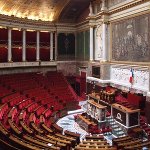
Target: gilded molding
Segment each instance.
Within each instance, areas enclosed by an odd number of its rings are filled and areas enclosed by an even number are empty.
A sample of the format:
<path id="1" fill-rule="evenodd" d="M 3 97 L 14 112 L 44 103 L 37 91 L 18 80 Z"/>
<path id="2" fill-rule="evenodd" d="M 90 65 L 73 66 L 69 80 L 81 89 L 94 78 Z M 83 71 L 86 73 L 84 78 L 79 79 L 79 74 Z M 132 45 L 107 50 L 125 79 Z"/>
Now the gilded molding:
<path id="1" fill-rule="evenodd" d="M 133 1 L 124 5 L 122 5 L 119 7 L 113 8 L 115 9 L 110 9 L 108 12 L 109 15 L 111 15 L 124 10 L 137 6 L 145 2 L 148 2 L 150 0 L 135 0 L 137 1 Z"/>

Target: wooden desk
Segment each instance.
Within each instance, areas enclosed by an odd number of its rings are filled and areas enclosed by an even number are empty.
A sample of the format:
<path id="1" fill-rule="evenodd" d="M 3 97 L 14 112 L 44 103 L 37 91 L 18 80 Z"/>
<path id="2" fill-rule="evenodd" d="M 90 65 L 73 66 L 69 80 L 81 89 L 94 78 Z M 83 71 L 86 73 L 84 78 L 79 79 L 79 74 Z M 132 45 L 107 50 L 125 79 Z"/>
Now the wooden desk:
<path id="1" fill-rule="evenodd" d="M 122 147 L 122 148 L 126 146 L 128 146 L 140 144 L 142 143 L 142 140 L 138 139 L 136 140 L 128 141 L 119 143 L 118 142 L 117 147 L 120 148 Z"/>
<path id="2" fill-rule="evenodd" d="M 109 146 L 110 145 L 106 142 L 108 141 L 104 141 L 100 143 L 80 143 L 80 146 L 87 146 L 88 144 L 89 147 L 98 146 L 99 148 L 103 148 L 104 147 L 105 148 Z"/>
<path id="3" fill-rule="evenodd" d="M 80 141 L 80 134 L 71 132 L 66 130 L 65 132 L 64 130 L 65 135 L 76 138 L 76 142 L 79 143 Z"/>
<path id="4" fill-rule="evenodd" d="M 77 118 L 76 122 L 77 122 L 79 126 L 88 132 L 90 127 L 92 126 L 90 125 L 96 125 L 96 124 L 90 121 L 88 120 L 90 119 L 87 119 L 83 116 L 82 115 L 78 115 Z"/>
<path id="5" fill-rule="evenodd" d="M 150 148 L 150 141 L 145 141 L 139 144 L 127 146 L 124 147 L 124 150 L 132 150 L 135 149 L 133 150 L 137 149 L 139 150 L 140 148 L 140 150 L 144 147 L 146 147 Z"/>
<path id="6" fill-rule="evenodd" d="M 38 127 L 36 125 L 33 121 L 31 124 L 31 126 L 34 130 L 34 131 L 39 133 L 42 134 L 44 133 L 44 131 Z"/>
<path id="7" fill-rule="evenodd" d="M 58 133 L 56 134 L 55 135 L 55 136 L 64 140 L 64 139 L 70 141 L 71 142 L 71 146 L 74 147 L 75 147 L 76 143 L 76 139 L 75 138 L 64 135 Z"/>
<path id="8" fill-rule="evenodd" d="M 94 140 L 90 140 L 86 141 L 82 141 L 83 144 L 88 144 L 86 143 L 93 144 L 98 144 L 96 145 L 103 144 L 107 144 L 107 141 L 105 140 L 101 141 L 101 140 L 96 141 Z"/>
<path id="9" fill-rule="evenodd" d="M 131 109 L 116 103 L 114 104 L 112 104 L 112 114 L 115 120 L 122 125 L 127 128 L 131 128 L 137 126 L 139 126 L 140 121 L 139 117 L 140 115 L 140 109 Z"/>
<path id="10" fill-rule="evenodd" d="M 132 139 L 132 137 L 128 136 L 123 136 L 125 137 L 114 138 L 112 141 L 113 145 L 117 145 L 119 143 L 126 141 L 131 141 Z"/>
<path id="11" fill-rule="evenodd" d="M 32 137 L 28 135 L 23 135 L 23 138 L 26 140 L 31 142 L 40 146 L 42 146 L 46 148 L 51 148 L 48 146 L 48 142 L 39 140 L 36 138 Z"/>
<path id="12" fill-rule="evenodd" d="M 53 125 L 52 123 L 52 128 L 54 131 L 62 133 L 63 129 L 63 128 L 59 126 L 55 123 Z"/>
<path id="13" fill-rule="evenodd" d="M 92 122 L 87 119 L 83 116 L 82 115 L 78 115 L 78 117 L 80 120 L 81 121 L 82 120 L 84 122 L 88 125 L 92 125 Z"/>
<path id="14" fill-rule="evenodd" d="M 137 138 L 143 136 L 143 129 L 139 127 L 134 128 L 132 130 L 134 134 L 135 132 L 135 135 Z"/>
<path id="15" fill-rule="evenodd" d="M 50 139 L 44 136 L 40 135 L 35 135 L 35 137 L 43 141 L 49 142 L 50 143 L 56 145 L 56 141 Z"/>
<path id="16" fill-rule="evenodd" d="M 53 133 L 53 131 L 49 128 L 43 123 L 42 125 L 41 123 L 41 126 L 45 131 L 49 133 Z"/>
<path id="17" fill-rule="evenodd" d="M 46 136 L 52 140 L 54 140 L 61 143 L 66 144 L 70 144 L 71 146 L 71 142 L 67 140 L 61 139 L 58 137 L 56 137 L 52 135 L 48 135 Z"/>
<path id="18" fill-rule="evenodd" d="M 94 136 L 86 135 L 85 138 L 87 140 L 91 139 L 92 140 L 96 139 L 97 140 L 103 140 L 104 138 L 104 136 L 102 135 L 98 136 Z"/>
<path id="19" fill-rule="evenodd" d="M 111 104 L 110 104 L 107 102 L 101 99 L 100 98 L 99 93 L 95 93 L 95 95 L 93 94 L 88 94 L 88 100 L 91 99 L 92 99 L 98 103 L 104 106 L 108 106 L 107 107 L 106 109 L 110 112 L 111 112 Z"/>
<path id="20" fill-rule="evenodd" d="M 34 131 L 23 122 L 25 121 L 20 121 L 20 124 L 25 131 L 26 132 L 30 134 L 34 133 L 32 132 Z"/>
<path id="21" fill-rule="evenodd" d="M 14 132 L 19 135 L 22 134 L 22 133 L 16 125 L 11 119 L 8 119 L 8 122 L 13 132 Z"/>
<path id="22" fill-rule="evenodd" d="M 23 120 L 24 118 L 23 119 L 23 114 L 27 112 L 26 111 L 24 108 L 20 113 L 19 116 L 19 120 Z"/>
<path id="23" fill-rule="evenodd" d="M 11 135 L 10 134 L 9 139 L 14 142 L 20 146 L 21 146 L 22 149 L 32 149 L 41 150 L 41 148 L 40 148 L 37 146 L 36 146 L 29 142 L 29 143 L 15 136 Z"/>
<path id="24" fill-rule="evenodd" d="M 75 141 L 75 138 L 64 135 L 57 133 L 54 135 L 63 139 L 65 139 L 71 141 Z"/>
<path id="25" fill-rule="evenodd" d="M 9 135 L 9 131 L 3 126 L 1 122 L 0 123 L 0 131 L 4 134 L 2 135 L 8 136 Z"/>
<path id="26" fill-rule="evenodd" d="M 8 118 L 13 119 L 13 115 L 12 117 L 13 112 L 15 112 L 16 111 L 17 113 L 17 109 L 18 108 L 14 107 L 9 111 L 8 116 Z"/>

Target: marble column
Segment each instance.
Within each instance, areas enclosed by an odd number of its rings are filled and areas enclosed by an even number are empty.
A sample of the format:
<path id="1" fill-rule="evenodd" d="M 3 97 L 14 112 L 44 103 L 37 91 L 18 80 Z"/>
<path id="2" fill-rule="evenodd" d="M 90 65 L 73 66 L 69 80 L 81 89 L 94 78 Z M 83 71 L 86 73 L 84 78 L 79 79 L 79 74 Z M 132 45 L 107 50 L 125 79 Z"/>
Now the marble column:
<path id="1" fill-rule="evenodd" d="M 108 25 L 104 22 L 102 25 L 102 31 L 103 29 L 102 36 L 102 40 L 103 54 L 103 61 L 107 61 L 108 59 L 108 44 L 107 46 L 108 42 L 107 39 L 108 41 L 108 36 L 107 38 L 108 34 L 107 33 Z"/>
<path id="2" fill-rule="evenodd" d="M 37 31 L 36 44 L 36 61 L 39 61 L 40 59 L 40 33 L 41 32 Z"/>
<path id="3" fill-rule="evenodd" d="M 90 61 L 94 60 L 93 59 L 93 55 L 94 47 L 94 42 L 93 44 L 94 40 L 94 28 L 92 27 L 90 27 Z"/>
<path id="4" fill-rule="evenodd" d="M 26 30 L 23 30 L 23 42 L 22 55 L 22 60 L 23 62 L 26 61 Z"/>
<path id="5" fill-rule="evenodd" d="M 55 32 L 55 56 L 54 60 L 57 60 L 57 32 Z"/>
<path id="6" fill-rule="evenodd" d="M 11 28 L 8 28 L 8 62 L 11 62 L 12 60 L 12 46 L 11 48 L 12 42 L 12 38 L 11 35 L 12 37 L 12 33 L 11 30 L 12 32 Z"/>
<path id="7" fill-rule="evenodd" d="M 52 62 L 53 58 L 53 32 L 51 32 L 50 35 L 50 59 Z"/>

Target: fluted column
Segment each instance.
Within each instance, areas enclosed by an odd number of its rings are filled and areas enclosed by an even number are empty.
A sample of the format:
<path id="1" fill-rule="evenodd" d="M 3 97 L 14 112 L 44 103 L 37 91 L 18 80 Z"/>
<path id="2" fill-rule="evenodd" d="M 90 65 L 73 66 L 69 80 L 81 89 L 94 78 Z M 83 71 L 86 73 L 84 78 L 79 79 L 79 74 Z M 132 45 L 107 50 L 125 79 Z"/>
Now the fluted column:
<path id="1" fill-rule="evenodd" d="M 51 32 L 50 35 L 50 60 L 52 61 L 54 59 L 53 56 L 53 32 Z"/>
<path id="2" fill-rule="evenodd" d="M 104 22 L 102 25 L 103 30 L 102 35 L 102 39 L 104 40 L 102 40 L 103 54 L 103 61 L 107 61 L 108 59 L 108 34 L 107 33 L 108 25 Z"/>
<path id="3" fill-rule="evenodd" d="M 53 59 L 57 60 L 57 32 L 55 32 L 55 58 Z"/>
<path id="4" fill-rule="evenodd" d="M 94 29 L 91 25 L 90 30 L 90 61 L 94 60 L 93 59 L 93 55 L 94 47 L 94 42 L 93 44 L 94 40 Z"/>
<path id="5" fill-rule="evenodd" d="M 109 42 L 108 35 L 108 31 L 109 23 L 104 21 L 102 25 L 102 45 L 103 49 L 102 60 L 104 61 L 108 61 L 109 59 L 109 55 L 108 46 Z"/>
<path id="6" fill-rule="evenodd" d="M 8 28 L 8 62 L 11 62 L 12 60 L 12 49 L 11 44 L 12 46 L 12 42 L 11 35 L 12 37 L 11 30 L 12 32 L 11 28 Z"/>
<path id="7" fill-rule="evenodd" d="M 41 32 L 37 31 L 37 35 L 36 40 L 37 38 L 36 43 L 36 61 L 39 61 L 40 59 L 40 33 Z"/>
<path id="8" fill-rule="evenodd" d="M 26 61 L 26 30 L 23 30 L 23 45 L 22 52 L 23 50 L 22 55 L 22 61 Z"/>

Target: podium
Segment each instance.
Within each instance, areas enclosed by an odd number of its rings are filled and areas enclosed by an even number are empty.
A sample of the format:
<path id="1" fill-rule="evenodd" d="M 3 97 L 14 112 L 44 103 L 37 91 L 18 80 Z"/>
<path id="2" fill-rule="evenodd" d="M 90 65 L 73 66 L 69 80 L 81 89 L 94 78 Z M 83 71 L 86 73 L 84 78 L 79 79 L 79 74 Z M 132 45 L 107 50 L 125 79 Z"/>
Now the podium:
<path id="1" fill-rule="evenodd" d="M 131 109 L 116 103 L 114 104 L 112 104 L 112 108 L 111 111 L 112 111 L 111 113 L 115 120 L 120 124 L 126 128 L 130 128 L 135 127 L 140 125 L 140 109 Z"/>
<path id="2" fill-rule="evenodd" d="M 99 104 L 93 100 L 88 100 L 87 103 L 87 114 L 91 116 L 91 117 L 95 119 L 99 122 L 103 122 L 106 121 L 106 110 L 107 106 L 102 106 L 104 105 Z"/>

